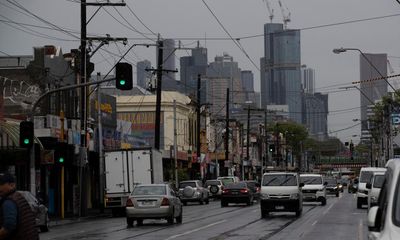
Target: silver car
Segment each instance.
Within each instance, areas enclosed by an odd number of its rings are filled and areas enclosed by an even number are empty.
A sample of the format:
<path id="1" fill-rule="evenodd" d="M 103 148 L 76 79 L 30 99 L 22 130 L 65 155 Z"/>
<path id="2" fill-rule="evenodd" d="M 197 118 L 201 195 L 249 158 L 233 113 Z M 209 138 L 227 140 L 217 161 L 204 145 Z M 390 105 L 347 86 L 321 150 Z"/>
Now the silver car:
<path id="1" fill-rule="evenodd" d="M 127 225 L 132 228 L 135 220 L 138 226 L 143 225 L 143 219 L 166 219 L 169 224 L 173 224 L 175 219 L 177 223 L 182 223 L 182 204 L 172 187 L 168 184 L 142 184 L 135 187 L 129 197 L 126 203 L 126 209 Z"/>
<path id="2" fill-rule="evenodd" d="M 185 181 L 181 181 L 179 184 L 179 196 L 181 200 L 184 205 L 187 205 L 187 202 L 198 202 L 203 205 L 204 203 L 209 204 L 209 192 L 207 188 L 204 188 L 202 182 L 199 180 L 187 180 Z"/>
<path id="3" fill-rule="evenodd" d="M 35 216 L 36 224 L 37 227 L 39 227 L 41 232 L 45 232 L 49 231 L 49 223 L 48 208 L 39 201 L 31 192 L 27 191 L 18 191 L 27 201 L 31 208 Z"/>

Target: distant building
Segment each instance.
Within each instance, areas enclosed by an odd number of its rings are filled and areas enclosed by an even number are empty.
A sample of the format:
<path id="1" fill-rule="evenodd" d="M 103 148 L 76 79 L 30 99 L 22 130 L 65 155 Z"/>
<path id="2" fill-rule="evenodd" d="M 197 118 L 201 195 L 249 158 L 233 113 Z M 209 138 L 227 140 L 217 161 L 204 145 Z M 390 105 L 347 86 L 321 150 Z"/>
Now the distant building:
<path id="1" fill-rule="evenodd" d="M 261 65 L 261 104 L 264 109 L 266 105 L 289 105 L 289 118 L 301 124 L 302 120 L 301 112 L 302 108 L 301 83 L 301 74 L 300 69 L 301 65 L 300 42 L 300 30 L 283 30 L 283 24 L 273 23 L 268 23 L 264 25 L 264 57 L 260 59 Z"/>
<path id="2" fill-rule="evenodd" d="M 176 70 L 176 66 L 175 61 L 176 63 L 175 44 L 175 40 L 171 39 L 165 39 L 163 42 L 163 69 L 166 70 Z M 163 72 L 162 75 L 162 90 L 165 91 L 176 91 L 177 89 L 176 75 L 175 72 Z"/>
<path id="3" fill-rule="evenodd" d="M 309 132 L 309 135 L 315 139 L 322 141 L 327 139 L 328 135 L 327 129 L 328 103 L 328 95 L 319 93 L 309 94 L 311 93 L 304 93 L 305 112 L 305 124 Z"/>
<path id="4" fill-rule="evenodd" d="M 310 68 L 304 68 L 306 69 L 302 69 L 302 82 L 303 88 L 305 93 L 313 94 L 315 91 L 315 74 L 314 69 Z"/>
<path id="5" fill-rule="evenodd" d="M 149 80 L 151 79 L 152 73 L 151 71 L 146 71 L 146 69 L 151 69 L 151 62 L 147 60 L 145 60 L 137 62 L 137 69 L 136 73 L 137 77 L 137 86 L 146 89 L 148 88 Z"/>

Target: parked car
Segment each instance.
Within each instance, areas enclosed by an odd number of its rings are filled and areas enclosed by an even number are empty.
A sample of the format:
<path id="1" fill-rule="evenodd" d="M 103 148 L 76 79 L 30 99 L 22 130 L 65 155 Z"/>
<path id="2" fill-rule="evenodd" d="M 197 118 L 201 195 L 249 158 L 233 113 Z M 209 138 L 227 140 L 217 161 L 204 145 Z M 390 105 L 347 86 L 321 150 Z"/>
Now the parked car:
<path id="1" fill-rule="evenodd" d="M 375 172 L 372 177 L 371 182 L 366 184 L 366 188 L 368 189 L 368 209 L 370 209 L 370 207 L 377 205 L 378 201 L 379 194 L 385 177 L 385 172 Z"/>
<path id="2" fill-rule="evenodd" d="M 231 183 L 235 183 L 240 181 L 240 179 L 238 177 L 234 176 L 226 176 L 222 177 L 218 177 L 217 180 L 223 181 L 222 182 L 225 186 Z"/>
<path id="3" fill-rule="evenodd" d="M 336 178 L 327 178 L 326 177 L 325 182 L 327 182 L 326 187 L 326 194 L 329 195 L 336 195 L 334 196 L 339 197 L 339 194 L 340 190 L 338 186 L 338 183 Z"/>
<path id="4" fill-rule="evenodd" d="M 222 192 L 221 199 L 221 207 L 226 207 L 230 203 L 246 203 L 248 206 L 253 204 L 254 197 L 254 193 L 246 182 L 240 182 L 236 183 L 231 183 L 226 186 Z"/>
<path id="5" fill-rule="evenodd" d="M 221 180 L 217 180 L 215 179 L 213 180 L 208 180 L 205 182 L 205 186 L 208 190 L 210 194 L 210 197 L 216 198 L 220 198 L 223 190 L 224 186 Z"/>
<path id="6" fill-rule="evenodd" d="M 253 193 L 254 198 L 255 200 L 259 200 L 261 193 L 260 194 L 261 190 L 261 184 L 256 181 L 250 180 L 246 180 L 248 181 L 244 181 L 248 184 L 248 186 Z"/>
<path id="7" fill-rule="evenodd" d="M 201 204 L 205 204 L 203 203 L 209 204 L 209 193 L 207 188 L 204 188 L 202 182 L 199 180 L 188 180 L 184 181 L 179 182 L 179 195 L 181 202 L 185 205 L 187 205 L 187 202 L 198 202 Z"/>
<path id="8" fill-rule="evenodd" d="M 357 208 L 362 208 L 362 205 L 367 204 L 368 198 L 368 189 L 366 188 L 366 184 L 370 182 L 373 174 L 375 172 L 383 172 L 387 170 L 385 168 L 371 167 L 362 167 L 360 171 L 359 182 L 357 192 Z"/>
<path id="9" fill-rule="evenodd" d="M 378 204 L 379 205 L 369 208 L 367 221 L 369 232 L 368 239 L 385 240 L 396 240 L 400 239 L 400 206 L 399 202 L 400 198 L 400 159 L 392 159 L 387 162 L 386 167 L 387 169 L 379 197 Z"/>
<path id="10" fill-rule="evenodd" d="M 320 202 L 322 206 L 326 205 L 326 188 L 327 182 L 324 182 L 321 174 L 300 174 L 300 178 L 302 183 L 304 183 L 304 185 L 302 188 L 303 197 L 303 201 L 314 202 Z"/>
<path id="11" fill-rule="evenodd" d="M 353 178 L 355 179 L 350 180 L 348 186 L 348 193 L 356 193 L 358 189 L 358 178 Z"/>
<path id="12" fill-rule="evenodd" d="M 296 216 L 300 216 L 302 212 L 303 206 L 303 200 L 301 188 L 305 185 L 300 182 L 299 174 L 292 172 L 270 172 L 264 174 L 262 178 L 261 189 L 260 205 L 261 209 L 261 217 L 263 218 L 267 217 L 270 212 L 295 212 Z"/>
<path id="13" fill-rule="evenodd" d="M 45 232 L 49 231 L 49 223 L 48 208 L 39 201 L 31 192 L 27 191 L 17 191 L 22 194 L 29 204 L 31 208 L 34 213 L 36 222 L 36 226 L 38 226 L 39 227 L 41 232 Z"/>
<path id="14" fill-rule="evenodd" d="M 142 185 L 137 185 L 129 196 L 126 202 L 126 209 L 127 225 L 132 228 L 136 220 L 138 226 L 143 225 L 143 220 L 148 219 L 166 219 L 169 224 L 173 224 L 175 219 L 177 223 L 182 223 L 183 210 L 182 209 L 182 204 L 176 193 L 169 184 L 140 184 Z"/>

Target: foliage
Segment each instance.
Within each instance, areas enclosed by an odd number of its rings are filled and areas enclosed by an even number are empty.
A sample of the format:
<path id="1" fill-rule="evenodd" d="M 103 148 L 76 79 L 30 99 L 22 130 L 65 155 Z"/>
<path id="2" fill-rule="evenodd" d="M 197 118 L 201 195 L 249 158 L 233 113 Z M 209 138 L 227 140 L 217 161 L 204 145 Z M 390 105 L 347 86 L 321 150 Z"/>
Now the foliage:
<path id="1" fill-rule="evenodd" d="M 308 132 L 306 128 L 302 125 L 292 122 L 279 122 L 274 125 L 269 127 L 269 131 L 275 134 L 280 133 L 282 133 L 287 142 L 287 143 L 291 148 L 292 149 L 294 154 L 300 154 L 301 152 L 302 145 L 307 138 L 308 136 Z"/>

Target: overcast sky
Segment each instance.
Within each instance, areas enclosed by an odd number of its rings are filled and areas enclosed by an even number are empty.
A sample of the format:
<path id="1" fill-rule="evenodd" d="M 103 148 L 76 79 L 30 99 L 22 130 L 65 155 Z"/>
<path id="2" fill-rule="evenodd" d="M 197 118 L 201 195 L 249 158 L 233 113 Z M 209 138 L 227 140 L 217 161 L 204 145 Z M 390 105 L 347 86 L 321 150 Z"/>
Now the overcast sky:
<path id="1" fill-rule="evenodd" d="M 351 121 L 360 117 L 360 94 L 355 90 L 338 90 L 339 87 L 350 86 L 352 81 L 359 81 L 359 53 L 349 52 L 338 55 L 332 53 L 332 49 L 337 47 L 358 48 L 367 53 L 387 53 L 395 75 L 400 72 L 400 31 L 399 27 L 400 15 L 366 21 L 319 27 L 326 25 L 400 14 L 400 5 L 394 0 L 281 0 L 286 14 L 290 11 L 290 21 L 287 28 L 301 29 L 301 53 L 302 63 L 315 70 L 317 91 L 329 94 L 329 103 L 328 130 L 331 136 L 336 136 L 345 141 L 352 139 L 357 143 L 360 132 L 359 126 L 343 131 L 337 131 L 358 123 Z M 214 61 L 214 57 L 226 52 L 238 62 L 241 70 L 252 70 L 254 74 L 256 92 L 260 89 L 259 63 L 264 51 L 263 42 L 263 25 L 271 21 L 264 0 L 205 0 L 206 4 L 201 0 L 126 0 L 128 7 L 103 7 L 87 26 L 88 33 L 99 35 L 109 34 L 114 37 L 129 37 L 128 46 L 112 43 L 96 53 L 92 60 L 96 65 L 96 70 L 106 74 L 118 58 L 110 53 L 121 56 L 133 43 L 151 43 L 155 38 L 154 33 L 160 33 L 163 38 L 180 38 L 185 47 L 196 47 L 195 40 L 200 39 L 200 45 L 208 48 L 209 63 Z M 74 0 L 21 0 L 13 1 L 0 0 L 0 55 L 32 55 L 34 46 L 53 45 L 59 46 L 66 52 L 79 47 L 80 25 L 80 5 Z M 133 63 L 139 60 L 148 59 L 155 64 L 155 49 L 136 46 L 128 55 L 127 59 Z M 282 13 L 277 0 L 269 0 L 271 7 L 274 11 L 273 23 L 282 23 Z M 206 3 L 233 39 L 238 39 L 254 65 L 228 36 L 207 7 Z M 23 8 L 56 26 L 46 24 L 25 12 Z M 47 29 L 56 27 L 73 32 L 71 34 Z M 88 20 L 98 8 L 88 7 Z M 177 56 L 186 56 L 189 52 L 179 49 Z M 14 25 L 10 21 L 31 25 Z M 400 84 L 394 81 L 393 85 L 397 88 Z M 32 25 L 45 27 L 37 28 Z"/>

